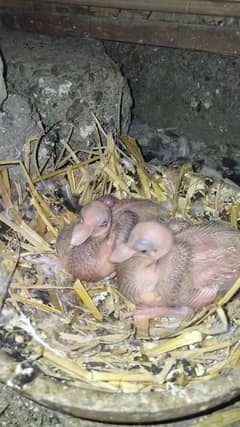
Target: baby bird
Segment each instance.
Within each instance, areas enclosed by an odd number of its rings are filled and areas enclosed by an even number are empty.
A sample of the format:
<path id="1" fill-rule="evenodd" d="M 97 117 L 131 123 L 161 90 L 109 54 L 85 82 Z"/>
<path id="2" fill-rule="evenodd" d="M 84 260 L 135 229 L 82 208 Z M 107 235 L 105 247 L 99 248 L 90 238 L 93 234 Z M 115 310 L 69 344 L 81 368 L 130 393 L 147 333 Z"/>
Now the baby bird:
<path id="1" fill-rule="evenodd" d="M 240 274 L 240 232 L 232 230 L 227 226 L 221 225 L 194 225 L 183 228 L 175 233 L 168 225 L 152 221 L 138 223 L 131 232 L 128 241 L 118 245 L 112 253 L 110 260 L 114 263 L 118 263 L 116 269 L 118 286 L 121 293 L 137 306 L 133 315 L 137 317 L 150 318 L 158 316 L 164 316 L 180 318 L 187 317 L 195 309 L 201 308 L 211 303 L 219 293 L 225 293 L 233 284 Z"/>
<path id="2" fill-rule="evenodd" d="M 167 209 L 164 203 L 156 203 L 149 200 L 141 200 L 129 199 L 119 200 L 111 195 L 107 195 L 86 205 L 80 210 L 81 218 L 65 226 L 57 238 L 56 247 L 58 256 L 63 267 L 75 278 L 88 281 L 97 281 L 109 275 L 115 271 L 115 265 L 109 260 L 113 249 L 116 245 L 126 241 L 132 228 L 138 221 L 154 219 L 159 219 L 166 217 Z"/>

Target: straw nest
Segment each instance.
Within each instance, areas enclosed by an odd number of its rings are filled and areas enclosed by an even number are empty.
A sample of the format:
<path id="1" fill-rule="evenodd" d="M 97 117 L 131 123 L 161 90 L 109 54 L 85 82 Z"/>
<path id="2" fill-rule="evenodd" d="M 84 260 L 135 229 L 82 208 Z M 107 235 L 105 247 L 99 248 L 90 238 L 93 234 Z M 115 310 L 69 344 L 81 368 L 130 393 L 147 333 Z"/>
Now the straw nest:
<path id="1" fill-rule="evenodd" d="M 237 228 L 239 219 L 240 193 L 238 188 L 194 174 L 190 164 L 177 167 L 147 166 L 135 141 L 126 135 L 114 140 L 111 135 L 106 135 L 96 120 L 96 147 L 89 150 L 73 151 L 67 141 L 61 142 L 62 148 L 58 156 L 41 165 L 36 158 L 42 142 L 42 137 L 31 138 L 25 145 L 24 161 L 0 161 L 0 186 L 1 202 L 4 208 L 0 214 L 0 312 L 2 350 L 18 356 L 19 360 L 34 360 L 40 371 L 54 378 L 83 385 L 90 389 L 129 393 L 165 390 L 173 385 L 184 387 L 195 382 L 202 382 L 221 375 L 226 368 L 240 366 L 239 332 L 240 312 L 239 303 L 234 297 L 240 286 L 240 279 L 226 295 L 204 310 L 195 314 L 192 319 L 178 323 L 166 319 L 146 321 L 120 320 L 120 314 L 130 309 L 132 305 L 119 294 L 113 277 L 97 283 L 82 283 L 78 280 L 74 283 L 69 275 L 58 270 L 55 252 L 55 239 L 62 226 L 74 218 L 74 214 L 68 211 L 53 191 L 54 187 L 69 185 L 72 192 L 79 194 L 80 203 L 85 203 L 100 195 L 111 192 L 121 199 L 130 196 L 170 202 L 172 216 L 182 216 L 195 223 L 203 221 L 228 221 Z M 10 180 L 12 166 L 20 168 L 26 185 Z"/>

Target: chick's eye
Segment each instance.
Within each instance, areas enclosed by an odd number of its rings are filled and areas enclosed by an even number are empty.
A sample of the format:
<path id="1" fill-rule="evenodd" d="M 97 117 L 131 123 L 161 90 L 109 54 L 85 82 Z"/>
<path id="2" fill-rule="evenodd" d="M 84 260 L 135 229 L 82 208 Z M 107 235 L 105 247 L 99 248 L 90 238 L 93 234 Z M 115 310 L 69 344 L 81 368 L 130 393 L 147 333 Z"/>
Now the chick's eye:
<path id="1" fill-rule="evenodd" d="M 105 222 L 98 225 L 101 227 L 106 227 L 108 224 L 108 222 Z"/>

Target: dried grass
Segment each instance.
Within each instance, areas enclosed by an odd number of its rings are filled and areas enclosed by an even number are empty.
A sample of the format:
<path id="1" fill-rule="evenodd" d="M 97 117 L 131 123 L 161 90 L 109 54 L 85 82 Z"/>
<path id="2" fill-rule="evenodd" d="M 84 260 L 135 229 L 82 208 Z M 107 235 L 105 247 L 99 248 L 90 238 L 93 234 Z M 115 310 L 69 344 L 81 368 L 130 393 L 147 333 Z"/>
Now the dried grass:
<path id="1" fill-rule="evenodd" d="M 189 164 L 179 168 L 156 167 L 154 171 L 148 168 L 134 139 L 127 136 L 120 137 L 118 141 L 114 141 L 111 135 L 105 135 L 97 122 L 99 131 L 96 148 L 75 153 L 67 141 L 62 141 L 62 150 L 52 170 L 39 170 L 36 153 L 41 141 L 37 137 L 26 142 L 24 161 L 0 161 L 0 182 L 1 200 L 4 210 L 0 215 L 0 222 L 6 225 L 0 236 L 0 272 L 2 295 L 0 310 L 6 303 L 16 314 L 15 326 L 20 327 L 30 335 L 31 339 L 22 354 L 28 357 L 30 353 L 38 356 L 38 365 L 42 371 L 61 378 L 76 382 L 81 381 L 86 387 L 114 392 L 146 392 L 163 389 L 169 383 L 185 386 L 195 381 L 206 381 L 222 373 L 226 367 L 237 367 L 240 361 L 239 336 L 240 309 L 236 301 L 231 302 L 231 333 L 228 327 L 228 305 L 240 288 L 240 278 L 235 284 L 216 304 L 197 314 L 191 319 L 175 325 L 165 319 L 148 321 L 119 320 L 119 314 L 131 308 L 130 303 L 123 298 L 115 287 L 113 279 L 107 279 L 95 284 L 72 283 L 71 277 L 57 269 L 54 245 L 57 232 L 73 216 L 65 209 L 53 209 L 53 205 L 61 205 L 54 195 L 39 190 L 38 183 L 45 189 L 50 181 L 70 186 L 71 190 L 79 192 L 80 202 L 84 203 L 102 194 L 112 192 L 121 198 L 133 196 L 169 202 L 172 207 L 172 215 L 185 217 L 195 223 L 202 221 L 206 216 L 214 220 L 227 220 L 236 228 L 239 221 L 240 194 L 237 188 L 218 182 L 207 183 L 204 177 L 194 174 Z M 9 171 L 12 166 L 20 168 L 26 184 L 27 192 L 9 178 Z M 23 219 L 22 213 L 26 207 L 31 208 L 34 214 L 31 220 Z M 8 332 L 15 333 L 12 323 L 1 326 Z M 236 411 L 231 413 L 231 419 L 235 419 Z"/>

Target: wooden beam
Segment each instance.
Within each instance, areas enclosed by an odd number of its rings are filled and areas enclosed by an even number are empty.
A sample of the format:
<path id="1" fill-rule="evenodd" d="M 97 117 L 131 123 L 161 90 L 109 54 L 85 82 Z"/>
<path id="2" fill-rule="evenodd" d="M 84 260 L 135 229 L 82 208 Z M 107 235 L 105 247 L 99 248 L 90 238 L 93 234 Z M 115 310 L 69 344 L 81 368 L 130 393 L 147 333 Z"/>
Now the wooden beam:
<path id="1" fill-rule="evenodd" d="M 21 14 L 7 15 L 2 20 L 9 26 L 20 28 L 24 30 L 57 35 L 66 35 L 95 38 L 107 40 L 121 41 L 178 48 L 192 49 L 234 55 L 240 55 L 240 30 L 231 28 L 202 25 L 179 24 L 168 22 L 161 22 L 153 20 L 133 20 L 121 18 L 103 17 L 97 17 L 88 15 L 52 14 Z"/>
<path id="2" fill-rule="evenodd" d="M 111 8 L 131 10 L 142 10 L 160 12 L 172 13 L 195 14 L 215 16 L 229 16 L 236 17 L 240 16 L 240 0 L 161 0 L 93 0 L 40 0 L 37 2 L 34 0 L 0 0 L 0 8 L 18 8 L 32 10 L 40 10 L 48 5 L 50 7 L 60 4 L 64 4 L 67 8 L 72 5 L 79 6 L 84 6 L 106 8 Z"/>

